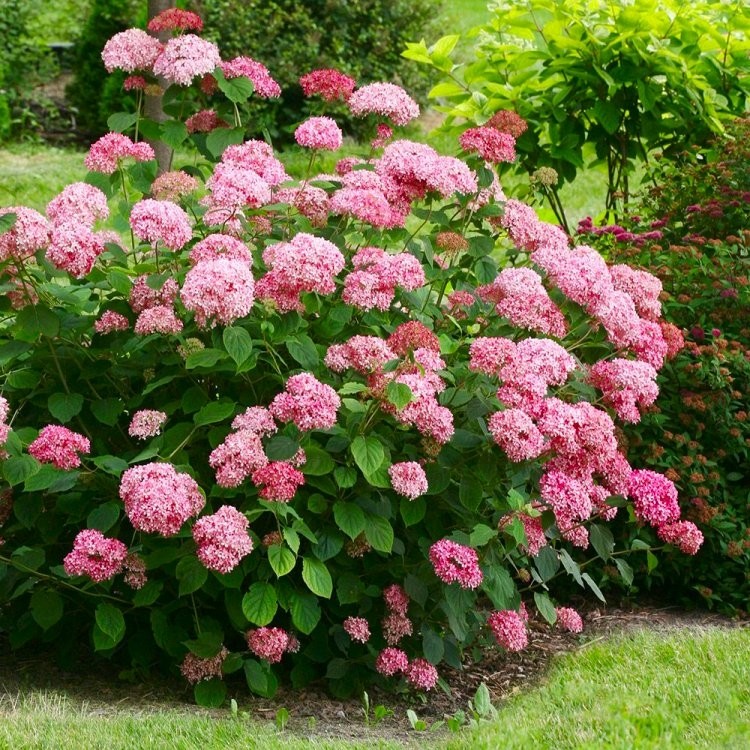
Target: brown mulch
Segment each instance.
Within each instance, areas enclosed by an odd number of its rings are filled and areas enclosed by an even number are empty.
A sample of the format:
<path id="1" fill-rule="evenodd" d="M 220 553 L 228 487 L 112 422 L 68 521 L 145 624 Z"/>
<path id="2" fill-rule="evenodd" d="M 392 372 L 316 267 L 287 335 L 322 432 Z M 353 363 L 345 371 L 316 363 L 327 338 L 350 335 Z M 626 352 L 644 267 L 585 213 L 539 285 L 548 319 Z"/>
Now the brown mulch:
<path id="1" fill-rule="evenodd" d="M 373 690 L 369 694 L 371 709 L 381 704 L 392 710 L 393 714 L 375 725 L 366 727 L 360 698 L 340 700 L 328 696 L 319 688 L 300 690 L 281 689 L 275 698 L 270 700 L 253 697 L 245 689 L 229 690 L 235 695 L 241 712 L 246 711 L 256 720 L 273 722 L 277 711 L 283 707 L 291 714 L 287 729 L 300 735 L 374 742 L 385 739 L 407 745 L 418 742 L 419 733 L 412 732 L 405 713 L 410 707 L 429 725 L 460 708 L 464 710 L 482 682 L 487 685 L 496 704 L 522 689 L 527 689 L 543 677 L 554 657 L 586 647 L 611 635 L 641 629 L 671 630 L 675 628 L 742 627 L 748 625 L 713 613 L 652 605 L 632 609 L 589 606 L 584 613 L 586 631 L 580 635 L 559 632 L 542 622 L 530 621 L 529 647 L 521 653 L 490 652 L 479 664 L 468 664 L 462 672 L 441 667 L 441 673 L 452 689 L 449 696 L 437 689 L 424 703 L 411 693 L 400 696 Z M 176 680 L 132 684 L 121 682 L 102 672 L 85 674 L 66 672 L 40 657 L 22 658 L 0 650 L 0 716 L 11 714 L 20 692 L 36 689 L 66 694 L 87 715 L 109 716 L 123 712 L 137 716 L 168 710 L 224 717 L 228 715 L 227 709 L 208 711 L 194 706 L 191 689 Z"/>

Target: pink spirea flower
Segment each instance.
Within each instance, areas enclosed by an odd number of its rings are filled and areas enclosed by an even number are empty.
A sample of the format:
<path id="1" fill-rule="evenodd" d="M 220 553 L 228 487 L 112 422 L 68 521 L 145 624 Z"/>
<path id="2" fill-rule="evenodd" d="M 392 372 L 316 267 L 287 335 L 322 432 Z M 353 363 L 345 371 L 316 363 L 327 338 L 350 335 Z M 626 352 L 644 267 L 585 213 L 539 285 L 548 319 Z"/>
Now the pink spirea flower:
<path id="1" fill-rule="evenodd" d="M 519 409 L 508 409 L 491 415 L 488 421 L 488 428 L 495 441 L 505 452 L 512 461 L 517 462 L 536 458 L 546 451 L 544 436 L 527 413 Z"/>
<path id="2" fill-rule="evenodd" d="M 203 22 L 199 15 L 193 12 L 177 8 L 168 8 L 158 14 L 150 20 L 147 27 L 150 32 L 157 33 L 168 31 L 182 31 L 191 30 L 199 32 L 203 29 Z"/>
<path id="3" fill-rule="evenodd" d="M 168 248 L 175 251 L 181 249 L 192 237 L 192 229 L 188 215 L 181 207 L 170 201 L 145 199 L 136 203 L 131 210 L 130 225 L 136 237 L 142 241 L 152 243 L 160 242 Z"/>
<path id="4" fill-rule="evenodd" d="M 469 152 L 475 152 L 486 161 L 493 163 L 512 162 L 516 160 L 515 139 L 511 134 L 501 132 L 494 127 L 483 126 L 467 129 L 459 138 L 459 142 L 463 150 Z"/>
<path id="5" fill-rule="evenodd" d="M 253 653 L 260 658 L 272 663 L 276 663 L 280 662 L 289 645 L 289 634 L 281 628 L 275 627 L 261 627 L 254 630 L 251 630 L 246 633 L 246 638 L 248 646 Z"/>
<path id="6" fill-rule="evenodd" d="M 134 312 L 139 313 L 146 309 L 158 306 L 172 306 L 179 290 L 176 279 L 169 278 L 165 279 L 159 288 L 153 288 L 148 284 L 149 278 L 146 274 L 138 276 L 134 281 L 129 296 L 129 304 Z"/>
<path id="7" fill-rule="evenodd" d="M 319 116 L 309 118 L 296 128 L 294 135 L 296 142 L 301 146 L 309 148 L 335 151 L 342 146 L 343 136 L 341 129 L 331 117 Z"/>
<path id="8" fill-rule="evenodd" d="M 187 519 L 198 514 L 205 504 L 205 500 L 196 482 L 188 474 L 179 472 L 169 463 L 149 463 L 127 469 L 121 476 L 119 495 L 124 502 L 125 512 L 134 528 L 147 533 L 159 533 L 166 537 L 176 535 Z"/>
<path id="9" fill-rule="evenodd" d="M 300 77 L 299 82 L 305 96 L 309 97 L 317 94 L 327 101 L 333 101 L 337 99 L 348 100 L 356 87 L 356 81 L 350 77 L 335 69 L 317 69 Z"/>
<path id="10" fill-rule="evenodd" d="M 428 482 L 424 470 L 420 464 L 412 461 L 396 463 L 389 467 L 388 472 L 393 489 L 401 495 L 411 500 L 415 499 L 426 493 L 428 489 Z"/>
<path id="11" fill-rule="evenodd" d="M 311 374 L 306 372 L 290 377 L 287 381 L 284 392 L 276 395 L 268 409 L 276 419 L 282 422 L 294 422 L 301 431 L 308 431 L 316 429 L 327 429 L 336 425 L 337 411 L 341 404 L 340 398 L 334 389 L 318 380 Z"/>
<path id="12" fill-rule="evenodd" d="M 567 607 L 558 607 L 556 610 L 558 626 L 562 629 L 574 633 L 580 633 L 583 629 L 583 621 L 580 615 L 575 609 Z"/>
<path id="13" fill-rule="evenodd" d="M 166 335 L 179 333 L 183 328 L 183 323 L 176 315 L 172 307 L 163 305 L 155 305 L 144 310 L 139 314 L 134 327 L 134 332 L 138 335 L 143 336 L 156 333 Z"/>
<path id="14" fill-rule="evenodd" d="M 15 222 L 11 228 L 0 234 L 0 262 L 10 259 L 21 261 L 33 255 L 37 250 L 45 248 L 49 244 L 50 232 L 50 226 L 46 218 L 34 210 L 24 207 L 15 206 L 6 208 L 0 208 L 0 216 L 12 213 L 16 216 Z"/>
<path id="15" fill-rule="evenodd" d="M 238 239 L 229 235 L 217 233 L 209 235 L 194 245 L 189 257 L 190 263 L 194 266 L 201 262 L 223 259 L 243 262 L 247 268 L 252 262 L 252 255 L 247 245 Z"/>
<path id="16" fill-rule="evenodd" d="M 405 672 L 406 680 L 414 687 L 424 691 L 428 691 L 434 688 L 437 684 L 439 675 L 437 669 L 429 662 L 425 659 L 421 658 L 416 658 L 410 662 Z"/>
<path id="17" fill-rule="evenodd" d="M 162 411 L 145 409 L 137 411 L 132 418 L 128 430 L 130 436 L 143 440 L 158 435 L 167 419 L 167 414 Z"/>
<path id="18" fill-rule="evenodd" d="M 251 477 L 254 484 L 260 488 L 259 497 L 265 500 L 277 502 L 290 502 L 294 497 L 298 488 L 305 483 L 304 475 L 289 463 L 280 461 L 269 463 L 253 472 Z"/>
<path id="19" fill-rule="evenodd" d="M 42 463 L 50 463 L 60 469 L 67 470 L 79 467 L 81 463 L 79 453 L 88 454 L 91 448 L 89 439 L 60 425 L 47 425 L 40 432 L 38 436 L 28 447 L 28 453 Z"/>
<path id="20" fill-rule="evenodd" d="M 357 617 L 347 617 L 343 623 L 343 627 L 352 640 L 355 640 L 365 644 L 369 640 L 371 635 L 368 622 L 365 618 Z"/>
<path id="21" fill-rule="evenodd" d="M 106 134 L 93 143 L 85 159 L 85 167 L 91 171 L 112 174 L 120 167 L 120 162 L 126 158 L 132 158 L 138 162 L 151 160 L 155 158 L 155 154 L 151 146 L 144 142 L 135 143 L 128 137 L 119 133 L 112 132 Z"/>
<path id="22" fill-rule="evenodd" d="M 138 70 L 150 71 L 158 56 L 163 52 L 163 46 L 161 42 L 141 29 L 132 28 L 115 34 L 106 42 L 101 54 L 106 70 L 110 73 L 117 69 L 130 73 Z"/>
<path id="23" fill-rule="evenodd" d="M 194 311 L 196 323 L 203 328 L 218 322 L 224 325 L 229 325 L 233 322 L 248 315 L 254 302 L 254 281 L 247 263 L 243 261 L 220 258 L 215 260 L 207 260 L 197 263 L 187 274 L 180 295 L 182 302 L 188 310 Z"/>
<path id="24" fill-rule="evenodd" d="M 162 174 L 157 177 L 152 184 L 151 189 L 151 193 L 156 200 L 165 200 L 177 203 L 181 197 L 188 195 L 198 188 L 198 181 L 192 176 L 181 170 L 174 170 Z"/>
<path id="25" fill-rule="evenodd" d="M 658 527 L 657 532 L 660 539 L 669 544 L 676 545 L 684 554 L 694 555 L 697 553 L 704 541 L 704 537 L 702 533 L 695 524 L 689 521 L 677 521 L 665 523 Z"/>
<path id="26" fill-rule="evenodd" d="M 221 63 L 221 59 L 218 47 L 213 43 L 192 34 L 185 34 L 168 40 L 163 50 L 153 63 L 153 73 L 166 79 L 168 83 L 189 86 L 195 78 L 211 73 Z"/>
<path id="27" fill-rule="evenodd" d="M 630 475 L 628 483 L 628 492 L 632 500 L 635 513 L 639 520 L 647 522 L 655 527 L 659 527 L 666 523 L 678 520 L 680 513 L 677 490 L 674 484 L 666 476 L 650 470 L 634 470 Z"/>
<path id="28" fill-rule="evenodd" d="M 238 486 L 256 471 L 268 464 L 268 459 L 264 451 L 260 437 L 254 429 L 240 429 L 228 435 L 223 442 L 212 451 L 209 458 L 209 465 L 216 470 L 216 481 L 219 486 L 229 488 Z"/>
<path id="29" fill-rule="evenodd" d="M 666 358 L 671 360 L 685 347 L 685 340 L 682 332 L 676 325 L 660 320 L 659 324 L 665 344 L 667 348 L 666 354 Z"/>
<path id="30" fill-rule="evenodd" d="M 360 117 L 373 113 L 389 118 L 395 125 L 404 125 L 418 117 L 420 113 L 419 106 L 407 93 L 403 88 L 391 83 L 373 83 L 360 88 L 349 96 L 348 103 L 350 110 L 355 116 Z"/>
<path id="31" fill-rule="evenodd" d="M 412 635 L 413 631 L 413 625 L 411 620 L 406 614 L 396 611 L 392 611 L 382 620 L 381 625 L 383 636 L 386 642 L 391 646 L 395 646 L 404 638 Z"/>
<path id="32" fill-rule="evenodd" d="M 206 568 L 225 574 L 234 569 L 244 557 L 253 551 L 253 543 L 247 531 L 249 523 L 246 517 L 233 506 L 226 505 L 221 507 L 212 515 L 204 516 L 196 521 L 192 529 L 193 538 L 197 546 L 197 557 Z"/>
<path id="33" fill-rule="evenodd" d="M 194 685 L 204 680 L 208 680 L 214 678 L 220 678 L 223 676 L 222 669 L 223 664 L 230 651 L 223 646 L 217 655 L 207 658 L 202 658 L 190 653 L 186 654 L 180 667 L 181 673 L 189 683 Z"/>
<path id="34" fill-rule="evenodd" d="M 429 551 L 429 557 L 437 576 L 446 583 L 458 582 L 461 587 L 467 589 L 477 588 L 483 580 L 483 575 L 478 563 L 478 557 L 476 551 L 471 548 L 446 539 L 442 539 L 432 545 Z"/>
<path id="35" fill-rule="evenodd" d="M 398 584 L 391 584 L 382 592 L 386 607 L 389 611 L 399 613 L 405 615 L 408 609 L 409 603 L 409 598 L 404 589 Z"/>
<path id="36" fill-rule="evenodd" d="M 598 362 L 591 368 L 588 381 L 602 392 L 605 403 L 612 407 L 622 421 L 634 423 L 640 422 L 641 409 L 653 404 L 658 396 L 659 390 L 656 382 L 657 372 L 652 366 L 645 362 L 616 358 L 611 360 Z"/>
<path id="37" fill-rule="evenodd" d="M 106 334 L 115 331 L 121 331 L 128 330 L 129 326 L 128 319 L 123 315 L 111 310 L 106 310 L 94 324 L 95 331 L 100 334 Z"/>
<path id="38" fill-rule="evenodd" d="M 185 125 L 189 133 L 208 133 L 218 128 L 225 127 L 229 127 L 228 123 L 219 117 L 214 110 L 202 110 L 186 118 Z"/>
<path id="39" fill-rule="evenodd" d="M 266 66 L 252 58 L 244 56 L 235 58 L 226 62 L 222 62 L 219 66 L 227 79 L 243 76 L 251 80 L 254 86 L 255 91 L 261 98 L 275 98 L 281 96 L 281 89 L 279 85 L 271 76 Z"/>
<path id="40" fill-rule="evenodd" d="M 523 650 L 528 644 L 528 636 L 525 621 L 518 612 L 511 610 L 502 610 L 491 613 L 488 619 L 488 624 L 497 643 L 507 651 L 517 652 Z"/>
<path id="41" fill-rule="evenodd" d="M 270 202 L 272 197 L 270 185 L 265 179 L 252 170 L 232 162 L 221 162 L 216 167 L 211 177 L 207 180 L 206 185 L 210 192 L 210 206 L 235 210 L 245 207 L 257 208 Z"/>
<path id="42" fill-rule="evenodd" d="M 392 647 L 386 647 L 377 655 L 375 663 L 375 668 L 377 672 L 385 676 L 390 677 L 400 673 L 405 673 L 408 667 L 409 662 L 406 654 L 403 650 Z"/>
<path id="43" fill-rule="evenodd" d="M 105 537 L 100 531 L 92 529 L 86 529 L 79 532 L 75 538 L 72 551 L 66 555 L 63 561 L 64 570 L 69 576 L 80 575 L 85 575 L 98 583 L 112 578 L 122 570 L 127 554 L 127 546 L 119 540 Z"/>
<path id="44" fill-rule="evenodd" d="M 109 215 L 109 209 L 106 196 L 102 191 L 91 185 L 81 182 L 76 182 L 65 187 L 62 192 L 49 202 L 46 209 L 47 216 L 54 225 L 74 221 L 92 228 L 97 219 L 106 219 Z"/>
<path id="45" fill-rule="evenodd" d="M 71 220 L 64 223 L 53 225 L 50 242 L 46 252 L 46 257 L 55 267 L 66 271 L 75 278 L 82 278 L 90 272 L 97 258 L 105 250 L 103 238 L 97 233 L 93 232 L 84 224 Z"/>

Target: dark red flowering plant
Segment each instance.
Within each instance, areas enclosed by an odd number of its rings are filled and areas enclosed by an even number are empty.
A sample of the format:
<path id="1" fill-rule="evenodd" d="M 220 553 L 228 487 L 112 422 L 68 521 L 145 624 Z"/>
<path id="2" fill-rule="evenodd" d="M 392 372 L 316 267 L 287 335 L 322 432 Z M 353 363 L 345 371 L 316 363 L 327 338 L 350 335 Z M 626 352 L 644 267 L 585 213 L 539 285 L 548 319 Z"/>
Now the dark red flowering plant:
<path id="1" fill-rule="evenodd" d="M 693 554 L 701 544 L 698 529 L 680 518 L 674 485 L 659 473 L 631 468 L 617 441 L 614 418 L 633 422 L 656 397 L 655 373 L 679 345 L 660 317 L 658 280 L 607 262 L 502 192 L 494 163 L 513 158 L 513 134 L 485 126 L 462 138 L 463 159 L 379 130 L 382 142 L 369 160 L 342 159 L 332 174 L 313 169 L 320 150 L 338 149 L 342 138 L 334 120 L 319 116 L 299 125 L 296 140 L 311 151 L 307 177 L 293 180 L 268 142 L 244 139 L 240 108 L 249 95 L 274 96 L 274 81 L 261 64 L 248 58 L 225 62 L 187 15 L 165 45 L 135 28 L 115 36 L 104 50 L 105 65 L 169 83 L 165 96 L 171 119 L 159 124 L 120 112 L 86 158 L 89 180 L 69 186 L 49 204 L 46 217 L 24 207 L 1 209 L 0 259 L 3 285 L 0 422 L 3 482 L 0 560 L 0 624 L 15 649 L 39 640 L 69 651 L 83 643 L 140 673 L 161 663 L 179 666 L 202 704 L 219 705 L 227 694 L 223 675 L 242 670 L 252 691 L 271 696 L 281 677 L 297 687 L 322 676 L 336 695 L 373 680 L 428 690 L 436 686 L 443 665 L 460 668 L 467 646 L 495 643 L 514 651 L 526 644 L 527 600 L 549 623 L 580 631 L 577 613 L 554 605 L 549 586 L 560 570 L 601 597 L 596 582 L 570 553 L 590 548 L 629 574 L 605 523 L 619 512 L 656 528 L 663 541 Z M 355 115 L 379 115 L 397 128 L 417 116 L 419 108 L 403 89 L 384 82 L 357 87 L 327 70 L 312 80 L 311 92 L 329 97 L 338 84 Z M 194 166 L 159 175 L 144 134 L 196 153 Z M 211 111 L 190 112 L 190 88 L 220 92 Z"/>

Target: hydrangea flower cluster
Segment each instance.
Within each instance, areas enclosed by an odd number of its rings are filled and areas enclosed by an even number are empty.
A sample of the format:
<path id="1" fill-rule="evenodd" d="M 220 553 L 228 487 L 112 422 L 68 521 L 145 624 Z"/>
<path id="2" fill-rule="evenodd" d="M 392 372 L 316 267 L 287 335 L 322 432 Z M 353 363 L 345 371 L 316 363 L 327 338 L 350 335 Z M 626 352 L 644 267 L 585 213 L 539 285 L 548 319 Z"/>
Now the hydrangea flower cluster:
<path id="1" fill-rule="evenodd" d="M 340 398 L 333 388 L 321 382 L 311 374 L 303 372 L 288 379 L 285 386 L 285 391 L 275 396 L 269 407 L 271 413 L 279 422 L 292 422 L 303 432 L 319 429 L 328 429 L 336 423 L 338 410 L 341 404 Z"/>
<path id="2" fill-rule="evenodd" d="M 341 147 L 343 138 L 342 131 L 333 119 L 329 117 L 319 116 L 306 119 L 295 131 L 294 136 L 297 143 L 303 147 L 334 151 Z"/>
<path id="3" fill-rule="evenodd" d="M 392 584 L 384 590 L 383 596 L 387 612 L 381 624 L 383 635 L 387 643 L 391 646 L 395 646 L 405 637 L 412 635 L 413 625 L 408 615 L 409 598 L 403 588 L 397 584 Z"/>
<path id="4" fill-rule="evenodd" d="M 247 532 L 249 523 L 246 517 L 233 506 L 224 505 L 211 515 L 203 516 L 195 522 L 192 532 L 197 548 L 197 556 L 206 568 L 222 573 L 229 573 L 238 565 L 242 558 L 251 553 L 253 549 L 253 543 Z"/>
<path id="5" fill-rule="evenodd" d="M 131 437 L 135 437 L 142 440 L 158 435 L 167 419 L 167 413 L 157 410 L 139 410 L 133 416 L 127 432 Z"/>
<path id="6" fill-rule="evenodd" d="M 290 642 L 290 636 L 284 629 L 276 627 L 262 627 L 248 631 L 246 637 L 249 649 L 258 657 L 270 663 L 276 663 L 280 662 L 285 652 L 289 650 Z"/>
<path id="7" fill-rule="evenodd" d="M 525 620 L 519 612 L 512 610 L 503 610 L 492 612 L 488 618 L 488 625 L 497 643 L 507 651 L 517 652 L 523 650 L 528 644 L 528 634 Z"/>
<path id="8" fill-rule="evenodd" d="M 224 325 L 230 325 L 235 321 L 248 315 L 254 302 L 254 280 L 246 261 L 220 258 L 214 260 L 201 260 L 187 274 L 180 295 L 182 301 L 186 308 L 194 312 L 196 323 L 202 328 L 215 325 L 217 321 Z"/>
<path id="9" fill-rule="evenodd" d="M 420 113 L 419 106 L 408 94 L 403 88 L 391 83 L 374 83 L 363 86 L 350 95 L 348 99 L 348 105 L 351 112 L 354 116 L 362 117 L 368 114 L 378 114 L 388 118 L 396 125 L 405 125 L 412 120 L 418 117 Z"/>
<path id="10" fill-rule="evenodd" d="M 127 548 L 125 544 L 116 539 L 105 537 L 100 531 L 93 529 L 86 529 L 79 532 L 75 538 L 72 551 L 65 557 L 63 563 L 65 571 L 69 576 L 85 575 L 98 584 L 112 578 L 122 571 L 127 555 Z"/>
<path id="11" fill-rule="evenodd" d="M 339 99 L 348 100 L 356 87 L 356 81 L 342 72 L 335 69 L 317 69 L 300 77 L 299 82 L 305 96 L 310 97 L 314 95 L 319 95 L 325 100 L 330 102 Z"/>
<path id="12" fill-rule="evenodd" d="M 583 628 L 583 621 L 580 615 L 575 609 L 567 607 L 556 607 L 557 623 L 560 628 L 569 632 L 576 633 L 582 632 Z"/>
<path id="13" fill-rule="evenodd" d="M 432 545 L 429 551 L 429 558 L 433 565 L 436 575 L 443 581 L 448 584 L 456 582 L 464 589 L 475 589 L 481 584 L 484 577 L 478 562 L 478 556 L 475 550 L 447 539 L 442 539 Z"/>
<path id="14" fill-rule="evenodd" d="M 125 135 L 118 133 L 107 133 L 95 142 L 91 147 L 85 159 L 85 165 L 88 170 L 94 172 L 100 172 L 104 174 L 114 174 L 121 166 L 122 160 L 132 158 L 137 162 L 150 161 L 156 157 L 152 147 L 144 142 L 135 143 Z"/>
<path id="15" fill-rule="evenodd" d="M 428 481 L 424 470 L 420 464 L 412 461 L 413 462 L 399 462 L 394 464 L 389 467 L 388 472 L 394 491 L 410 500 L 414 500 L 427 492 L 428 488 Z"/>
<path id="16" fill-rule="evenodd" d="M 92 449 L 88 438 L 65 427 L 58 425 L 47 425 L 40 431 L 38 436 L 28 447 L 28 453 L 42 463 L 52 463 L 56 468 L 67 470 L 79 467 L 82 463 L 79 454 L 88 454 Z"/>
<path id="17" fill-rule="evenodd" d="M 357 617 L 347 617 L 343 623 L 343 628 L 353 641 L 357 641 L 361 643 L 365 643 L 369 640 L 371 635 L 368 622 L 365 618 Z"/>
<path id="18" fill-rule="evenodd" d="M 192 229 L 189 217 L 183 209 L 171 201 L 165 200 L 155 200 L 148 198 L 140 201 L 133 206 L 130 216 L 130 224 L 135 236 L 142 241 L 155 244 L 160 242 L 169 249 L 175 251 L 180 249 L 192 239 Z"/>
<path id="19" fill-rule="evenodd" d="M 227 647 L 222 647 L 220 651 L 215 656 L 207 658 L 202 658 L 190 653 L 186 654 L 180 667 L 181 673 L 189 683 L 194 685 L 204 680 L 222 677 L 222 667 L 225 660 L 229 653 Z"/>
<path id="20" fill-rule="evenodd" d="M 281 89 L 278 83 L 273 79 L 265 65 L 246 56 L 240 56 L 226 62 L 221 62 L 219 65 L 227 81 L 241 76 L 247 78 L 253 83 L 255 92 L 262 98 L 278 98 L 281 94 Z"/>
<path id="21" fill-rule="evenodd" d="M 0 217 L 9 214 L 14 214 L 16 218 L 12 227 L 0 234 L 0 262 L 11 259 L 15 261 L 22 261 L 32 256 L 36 251 L 47 247 L 50 237 L 50 226 L 47 220 L 35 210 L 24 207 L 15 206 L 7 208 L 0 208 Z"/>

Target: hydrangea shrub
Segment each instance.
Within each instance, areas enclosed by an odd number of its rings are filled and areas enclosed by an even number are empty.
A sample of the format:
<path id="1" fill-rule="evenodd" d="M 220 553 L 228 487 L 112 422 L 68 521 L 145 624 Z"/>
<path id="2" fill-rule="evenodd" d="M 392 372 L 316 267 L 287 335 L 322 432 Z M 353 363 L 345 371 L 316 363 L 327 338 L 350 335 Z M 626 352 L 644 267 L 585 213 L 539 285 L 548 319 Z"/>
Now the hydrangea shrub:
<path id="1" fill-rule="evenodd" d="M 479 127 L 463 139 L 460 159 L 392 134 L 419 112 L 406 91 L 385 82 L 352 87 L 337 71 L 316 71 L 314 95 L 342 86 L 355 114 L 382 117 L 370 160 L 342 158 L 331 174 L 314 171 L 320 150 L 338 149 L 341 136 L 333 119 L 317 116 L 298 127 L 298 141 L 311 152 L 305 179 L 291 179 L 271 144 L 243 138 L 242 105 L 250 96 L 274 95 L 270 72 L 251 58 L 226 61 L 200 37 L 191 13 L 161 17 L 176 34 L 163 45 L 132 29 L 115 36 L 103 50 L 106 67 L 136 74 L 145 87 L 156 71 L 180 97 L 182 117 L 159 125 L 122 113 L 110 119 L 125 133 L 109 133 L 90 147 L 88 182 L 68 186 L 43 215 L 19 206 L 0 210 L 3 328 L 0 436 L 3 481 L 0 562 L 1 626 L 15 649 L 39 641 L 70 651 L 83 642 L 138 674 L 159 664 L 180 668 L 203 705 L 220 705 L 226 694 L 222 675 L 242 670 L 252 692 L 271 696 L 281 678 L 298 687 L 323 676 L 334 693 L 343 695 L 370 681 L 430 690 L 446 665 L 459 669 L 470 645 L 523 649 L 529 613 L 576 632 L 583 626 L 574 611 L 555 608 L 551 584 L 561 572 L 601 597 L 597 583 L 577 561 L 588 550 L 630 572 L 605 523 L 619 513 L 633 524 L 651 524 L 666 543 L 695 553 L 701 534 L 680 516 L 673 484 L 661 474 L 631 467 L 618 442 L 615 419 L 635 421 L 656 396 L 655 373 L 681 345 L 679 333 L 660 319 L 657 279 L 640 284 L 588 246 L 572 246 L 566 234 L 502 192 L 496 169 L 513 154 L 513 133 Z M 136 134 L 145 132 L 196 153 L 194 166 L 157 176 L 152 148 Z M 227 100 L 209 113 L 190 111 L 192 89 L 223 91 Z"/>

